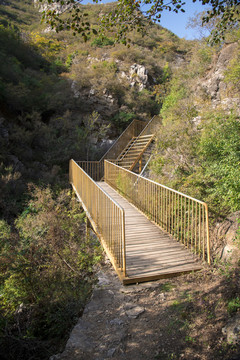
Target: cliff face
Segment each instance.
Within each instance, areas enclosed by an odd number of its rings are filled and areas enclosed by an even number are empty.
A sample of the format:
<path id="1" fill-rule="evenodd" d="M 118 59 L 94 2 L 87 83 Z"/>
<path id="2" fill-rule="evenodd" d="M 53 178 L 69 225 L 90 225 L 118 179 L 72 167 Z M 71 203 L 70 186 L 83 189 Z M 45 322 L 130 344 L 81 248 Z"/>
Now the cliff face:
<path id="1" fill-rule="evenodd" d="M 196 90 L 204 93 L 210 98 L 211 102 L 211 108 L 216 109 L 221 108 L 222 110 L 229 111 L 235 109 L 240 115 L 240 100 L 239 93 L 233 90 L 231 82 L 226 81 L 225 75 L 233 60 L 236 55 L 239 51 L 239 42 L 229 44 L 225 44 L 219 53 L 214 58 L 210 69 L 205 76 L 201 81 Z"/>
<path id="2" fill-rule="evenodd" d="M 41 3 L 37 0 L 33 0 L 34 6 L 41 12 L 49 10 L 53 11 L 53 9 L 56 13 L 57 14 L 61 14 L 66 11 L 72 8 L 72 4 L 67 4 L 63 5 L 59 3 L 51 4 L 49 4 L 46 2 Z"/>
<path id="3" fill-rule="evenodd" d="M 113 34 L 109 33 L 104 37 L 89 35 L 87 43 L 79 35 L 75 36 L 66 31 L 57 33 L 49 29 L 44 23 L 40 23 L 41 11 L 45 9 L 46 1 L 38 9 L 36 0 L 1 0 L 0 5 L 1 25 L 0 30 L 0 100 L 1 109 L 0 118 L 0 153 L 1 191 L 0 212 L 7 218 L 14 218 L 18 212 L 22 194 L 27 192 L 27 183 L 41 181 L 46 184 L 60 183 L 67 172 L 69 158 L 86 159 L 87 151 L 91 160 L 100 158 L 108 146 L 127 126 L 134 118 L 149 119 L 154 115 L 159 113 L 160 106 L 154 92 L 154 86 L 165 82 L 164 67 L 168 64 L 169 68 L 175 63 L 176 57 L 184 57 L 187 51 L 183 42 L 167 30 L 155 25 L 149 28 L 149 35 L 143 38 L 136 31 L 130 34 L 132 42 L 130 49 L 121 44 L 114 44 Z M 96 28 L 101 13 L 112 10 L 113 4 L 105 5 L 83 5 L 92 23 Z M 69 10 L 60 4 L 54 4 L 54 9 L 60 13 Z M 12 198 L 12 203 L 6 200 Z"/>
<path id="4" fill-rule="evenodd" d="M 155 158 L 152 162 L 152 174 L 158 181 L 194 197 L 208 202 L 216 218 L 217 214 L 226 215 L 231 212 L 239 210 L 239 198 L 240 186 L 238 168 L 239 170 L 239 142 L 240 130 L 239 126 L 240 104 L 240 82 L 239 63 L 240 51 L 239 40 L 224 45 L 220 48 L 210 48 L 205 42 L 199 43 L 192 53 L 186 66 L 174 74 L 169 86 L 168 95 L 164 98 L 162 108 L 160 112 L 163 117 L 163 124 L 158 134 L 155 150 Z"/>

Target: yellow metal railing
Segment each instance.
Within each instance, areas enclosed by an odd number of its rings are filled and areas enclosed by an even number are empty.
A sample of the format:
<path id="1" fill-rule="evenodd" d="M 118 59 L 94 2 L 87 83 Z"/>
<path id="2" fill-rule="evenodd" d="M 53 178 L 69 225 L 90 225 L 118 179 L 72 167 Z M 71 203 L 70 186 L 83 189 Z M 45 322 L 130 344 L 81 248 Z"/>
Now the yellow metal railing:
<path id="1" fill-rule="evenodd" d="M 124 148 L 129 142 L 133 137 L 138 137 L 139 135 L 143 130 L 146 126 L 147 123 L 139 120 L 133 120 L 128 126 L 122 133 L 109 149 L 103 156 L 100 160 L 100 161 L 104 161 L 106 159 L 116 159 L 120 154 Z"/>
<path id="2" fill-rule="evenodd" d="M 76 162 L 94 181 L 101 181 L 102 177 L 103 179 L 104 171 L 104 161 L 76 161 Z"/>
<path id="3" fill-rule="evenodd" d="M 144 128 L 140 133 L 135 141 L 136 142 L 138 138 L 143 137 L 147 135 L 152 135 L 148 142 L 142 150 L 136 157 L 132 162 L 131 167 L 130 165 L 129 170 L 134 170 L 141 172 L 142 168 L 142 157 L 145 151 L 153 140 L 155 136 L 155 134 L 160 124 L 161 120 L 160 116 L 155 115 L 147 124 Z M 120 166 L 124 166 L 122 160 L 124 161 L 124 157 L 128 154 L 135 145 L 134 141 L 133 143 L 129 148 L 124 154 L 122 157 L 115 160 L 111 160 L 111 159 L 106 157 L 105 159 L 110 161 Z M 138 169 L 136 169 L 136 165 L 138 165 Z"/>
<path id="4" fill-rule="evenodd" d="M 105 250 L 110 258 L 117 272 L 126 277 L 126 260 L 125 237 L 125 214 L 123 208 L 119 205 L 107 194 L 104 191 L 74 160 L 70 160 L 69 169 L 69 175 L 70 181 L 83 206 L 84 209 L 96 232 L 100 237 Z"/>
<path id="5" fill-rule="evenodd" d="M 104 174 L 105 183 L 106 182 L 118 191 L 164 230 L 173 236 L 176 240 L 180 242 L 210 264 L 210 247 L 209 238 L 208 209 L 207 204 L 184 194 L 145 178 L 106 160 L 105 159 Z"/>
<path id="6" fill-rule="evenodd" d="M 138 136 L 143 136 L 153 134 L 155 134 L 161 122 L 161 117 L 156 115 L 148 122 L 148 123 L 141 132 Z"/>
<path id="7" fill-rule="evenodd" d="M 104 175 L 104 159 L 116 159 L 117 157 L 123 149 L 133 137 L 137 137 L 141 131 L 145 128 L 146 124 L 145 122 L 137 120 L 133 120 L 127 128 L 123 132 L 119 137 L 103 156 L 99 161 L 77 161 L 77 163 L 93 180 L 97 181 L 101 181 Z"/>

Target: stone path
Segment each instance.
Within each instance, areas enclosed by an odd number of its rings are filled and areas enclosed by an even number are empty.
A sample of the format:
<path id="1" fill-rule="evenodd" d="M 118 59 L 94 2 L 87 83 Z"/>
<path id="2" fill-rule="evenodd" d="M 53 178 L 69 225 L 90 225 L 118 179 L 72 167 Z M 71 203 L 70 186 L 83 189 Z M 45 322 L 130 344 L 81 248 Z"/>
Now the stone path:
<path id="1" fill-rule="evenodd" d="M 223 297 L 229 284 L 225 282 L 224 277 L 208 271 L 185 275 L 176 278 L 125 286 L 121 284 L 109 261 L 107 259 L 106 263 L 98 274 L 98 283 L 89 302 L 86 306 L 83 314 L 72 331 L 63 353 L 52 356 L 49 360 L 171 360 L 240 360 L 237 342 L 240 343 L 240 317 L 238 313 L 230 320 Z M 239 290 L 238 278 L 231 278 L 231 287 L 235 286 Z M 231 344 L 228 349 L 225 343 L 230 340 Z"/>
<path id="2" fill-rule="evenodd" d="M 146 314 L 146 308 L 138 303 L 137 298 L 137 294 L 148 289 L 158 287 L 158 282 L 146 283 L 126 287 L 122 286 L 118 278 L 110 264 L 104 270 L 98 273 L 99 282 L 94 290 L 90 301 L 87 305 L 82 316 L 72 331 L 63 353 L 52 356 L 49 360 L 101 360 L 110 358 L 119 359 L 135 359 L 131 350 L 136 350 L 137 343 L 131 340 L 133 335 L 130 330 L 130 327 L 134 326 L 136 331 L 140 330 L 139 322 L 143 321 L 147 324 L 144 318 Z M 139 355 L 136 359 L 144 359 L 144 356 Z"/>

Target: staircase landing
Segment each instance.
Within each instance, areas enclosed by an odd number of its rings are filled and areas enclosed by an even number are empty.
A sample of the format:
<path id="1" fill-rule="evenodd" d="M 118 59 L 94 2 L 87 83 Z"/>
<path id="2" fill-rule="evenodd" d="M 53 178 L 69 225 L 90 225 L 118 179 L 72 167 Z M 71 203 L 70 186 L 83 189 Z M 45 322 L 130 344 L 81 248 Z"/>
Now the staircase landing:
<path id="1" fill-rule="evenodd" d="M 195 256 L 182 245 L 175 240 L 169 235 L 152 222 L 135 207 L 132 205 L 111 187 L 107 184 L 103 182 L 98 182 L 98 185 L 106 192 L 120 205 L 125 209 L 125 228 L 126 250 L 126 256 L 127 276 L 122 279 L 123 284 L 127 284 L 139 282 L 148 281 L 175 276 L 184 273 L 202 269 L 202 264 L 196 256 Z"/>

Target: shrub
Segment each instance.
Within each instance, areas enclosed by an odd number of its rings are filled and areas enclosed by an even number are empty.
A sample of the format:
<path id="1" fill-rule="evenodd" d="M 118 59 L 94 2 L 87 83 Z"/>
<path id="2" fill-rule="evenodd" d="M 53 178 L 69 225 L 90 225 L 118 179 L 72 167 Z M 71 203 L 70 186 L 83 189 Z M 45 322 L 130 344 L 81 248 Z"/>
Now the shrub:
<path id="1" fill-rule="evenodd" d="M 126 124 L 128 124 L 135 118 L 135 114 L 133 113 L 128 113 L 121 111 L 115 115 L 112 120 L 116 127 L 119 131 L 123 131 L 124 128 L 126 128 Z"/>
<path id="2" fill-rule="evenodd" d="M 114 40 L 110 38 L 103 36 L 96 38 L 92 41 L 91 46 L 93 47 L 97 47 L 112 46 L 114 44 Z"/>
<path id="3" fill-rule="evenodd" d="M 235 88 L 238 92 L 240 89 L 240 60 L 239 47 L 238 50 L 229 65 L 226 71 L 225 72 L 225 76 L 224 81 L 232 84 L 233 88 Z"/>
<path id="4" fill-rule="evenodd" d="M 231 315 L 235 312 L 237 312 L 240 308 L 240 298 L 238 297 L 232 299 L 228 302 L 227 309 L 228 313 Z"/>
<path id="5" fill-rule="evenodd" d="M 240 129 L 240 124 L 239 120 L 234 114 L 228 115 L 220 113 L 214 113 L 208 115 L 207 121 L 204 127 L 199 146 L 199 153 L 201 166 L 204 172 L 204 180 L 209 183 L 210 186 L 206 189 L 210 200 L 223 209 L 230 211 L 235 211 L 240 210 L 240 169 L 239 165 L 240 159 L 240 149 L 239 145 Z"/>
<path id="6" fill-rule="evenodd" d="M 31 341 L 37 337 L 39 341 L 53 339 L 57 342 L 61 341 L 81 312 L 91 289 L 91 285 L 94 280 L 93 273 L 93 267 L 101 258 L 100 246 L 93 238 L 84 236 L 84 221 L 85 215 L 76 201 L 69 192 L 65 190 L 55 194 L 49 187 L 45 188 L 31 187 L 32 198 L 25 209 L 15 221 L 16 234 L 10 234 L 10 227 L 4 222 L 0 222 L 1 249 L 0 247 L 1 293 L 0 303 L 2 319 L 6 320 L 0 324 L 2 332 L 5 326 L 11 332 L 19 343 L 26 340 Z M 19 313 L 26 314 L 19 323 Z M 9 358 L 12 357 L 10 348 L 9 350 Z"/>
<path id="7" fill-rule="evenodd" d="M 154 161 L 152 161 L 152 170 L 158 177 L 159 181 L 167 185 L 175 188 L 196 198 L 202 199 L 208 203 L 213 213 L 225 215 L 232 211 L 240 210 L 240 167 L 239 169 L 240 155 L 239 141 L 240 133 L 240 123 L 238 119 L 234 114 L 228 115 L 222 112 L 214 112 L 203 114 L 201 122 L 197 125 L 192 120 L 195 109 L 191 109 L 191 102 L 188 109 L 184 109 L 181 105 L 182 113 L 182 118 L 177 118 L 174 120 L 166 120 L 159 132 L 156 143 L 156 153 Z"/>

